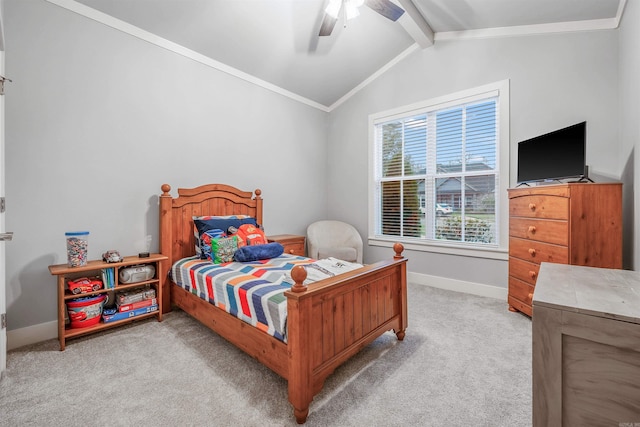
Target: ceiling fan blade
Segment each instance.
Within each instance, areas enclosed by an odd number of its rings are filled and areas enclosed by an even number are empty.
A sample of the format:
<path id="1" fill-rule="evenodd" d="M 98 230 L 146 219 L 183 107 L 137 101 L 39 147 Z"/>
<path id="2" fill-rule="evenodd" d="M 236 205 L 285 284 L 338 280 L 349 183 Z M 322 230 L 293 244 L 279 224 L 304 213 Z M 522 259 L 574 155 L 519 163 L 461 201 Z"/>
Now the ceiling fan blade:
<path id="1" fill-rule="evenodd" d="M 335 18 L 325 13 L 324 16 L 319 33 L 319 36 L 329 36 L 332 32 L 334 28 L 337 21 L 337 18 Z"/>
<path id="2" fill-rule="evenodd" d="M 389 0 L 366 0 L 366 5 L 378 13 L 391 20 L 395 21 L 401 17 L 404 12 L 402 8 L 396 5 Z"/>

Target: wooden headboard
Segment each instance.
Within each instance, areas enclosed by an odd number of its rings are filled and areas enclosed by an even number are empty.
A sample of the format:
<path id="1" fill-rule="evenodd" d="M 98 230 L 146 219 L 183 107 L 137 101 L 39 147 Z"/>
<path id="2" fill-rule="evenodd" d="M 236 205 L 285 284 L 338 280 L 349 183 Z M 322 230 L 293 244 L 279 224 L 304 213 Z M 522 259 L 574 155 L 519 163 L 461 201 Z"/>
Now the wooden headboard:
<path id="1" fill-rule="evenodd" d="M 160 252 L 169 257 L 168 263 L 169 267 L 176 261 L 182 258 L 195 255 L 195 242 L 192 217 L 208 215 L 248 215 L 255 218 L 258 223 L 262 225 L 263 203 L 261 196 L 261 190 L 257 189 L 253 192 L 242 191 L 232 186 L 221 184 L 210 184 L 188 189 L 178 189 L 178 197 L 174 198 L 169 194 L 171 187 L 167 183 L 161 186 L 162 193 L 160 197 Z"/>

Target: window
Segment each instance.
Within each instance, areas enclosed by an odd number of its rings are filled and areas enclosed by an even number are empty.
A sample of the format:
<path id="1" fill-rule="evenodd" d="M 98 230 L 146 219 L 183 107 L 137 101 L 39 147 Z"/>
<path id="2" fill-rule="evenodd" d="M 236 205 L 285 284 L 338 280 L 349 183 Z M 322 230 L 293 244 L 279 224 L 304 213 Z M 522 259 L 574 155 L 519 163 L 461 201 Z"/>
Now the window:
<path id="1" fill-rule="evenodd" d="M 505 229 L 506 211 L 501 214 L 501 210 L 506 204 L 508 174 L 508 81 L 506 81 L 458 93 L 419 104 L 370 116 L 370 123 L 372 130 L 372 177 L 370 235 L 370 243 L 389 241 L 400 241 L 422 247 L 430 245 L 489 251 L 504 250 L 506 241 L 500 230 Z"/>

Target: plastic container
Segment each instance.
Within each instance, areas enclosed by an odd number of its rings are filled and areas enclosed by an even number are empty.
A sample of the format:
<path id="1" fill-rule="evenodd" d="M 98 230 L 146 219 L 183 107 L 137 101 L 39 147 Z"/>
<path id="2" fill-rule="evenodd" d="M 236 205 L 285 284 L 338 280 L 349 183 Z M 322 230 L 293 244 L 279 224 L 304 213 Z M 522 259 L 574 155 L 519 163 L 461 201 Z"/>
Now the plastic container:
<path id="1" fill-rule="evenodd" d="M 95 296 L 75 299 L 67 302 L 67 309 L 71 328 L 82 328 L 92 326 L 98 324 L 100 321 L 103 308 L 107 298 L 106 294 L 103 294 Z"/>
<path id="2" fill-rule="evenodd" d="M 88 243 L 89 231 L 81 231 L 79 232 L 65 232 L 67 250 L 68 266 L 73 267 L 84 266 L 87 262 Z"/>

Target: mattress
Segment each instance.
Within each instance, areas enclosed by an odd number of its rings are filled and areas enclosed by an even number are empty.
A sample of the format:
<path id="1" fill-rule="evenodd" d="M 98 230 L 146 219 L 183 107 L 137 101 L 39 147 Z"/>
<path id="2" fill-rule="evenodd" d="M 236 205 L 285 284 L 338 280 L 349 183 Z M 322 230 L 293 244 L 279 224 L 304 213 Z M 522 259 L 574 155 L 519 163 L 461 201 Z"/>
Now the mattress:
<path id="1" fill-rule="evenodd" d="M 175 284 L 205 300 L 219 308 L 286 343 L 286 316 L 287 300 L 283 293 L 290 289 L 293 283 L 288 273 L 294 266 L 315 263 L 313 259 L 288 254 L 284 254 L 276 258 L 246 263 L 233 262 L 218 264 L 195 257 L 185 258 L 178 261 L 171 267 L 171 277 Z"/>
<path id="2" fill-rule="evenodd" d="M 192 293 L 234 316 L 286 343 L 287 300 L 284 294 L 294 283 L 290 275 L 291 269 L 297 265 L 304 265 L 308 273 L 306 284 L 362 267 L 361 264 L 351 263 L 333 258 L 319 260 L 286 254 L 275 258 L 251 262 L 234 262 L 215 264 L 208 260 L 203 260 L 197 257 L 184 258 L 175 263 L 171 269 L 171 276 L 174 283 Z"/>

